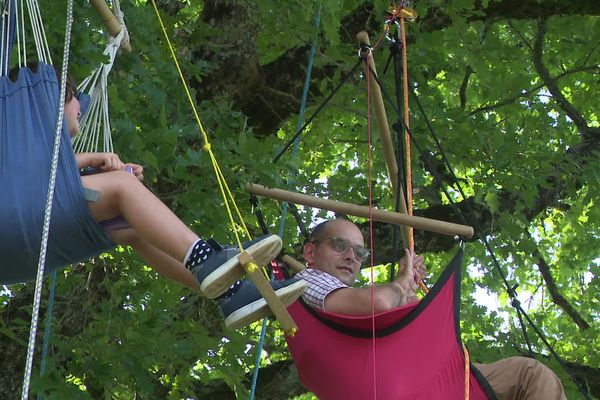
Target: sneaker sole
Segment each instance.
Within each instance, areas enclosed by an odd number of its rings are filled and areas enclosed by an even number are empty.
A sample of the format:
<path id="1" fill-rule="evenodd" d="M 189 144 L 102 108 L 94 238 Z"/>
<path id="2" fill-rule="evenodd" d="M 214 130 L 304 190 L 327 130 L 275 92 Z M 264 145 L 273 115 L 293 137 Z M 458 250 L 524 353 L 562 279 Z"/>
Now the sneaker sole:
<path id="1" fill-rule="evenodd" d="M 225 324 L 228 329 L 236 330 L 262 319 L 272 314 L 272 313 L 265 299 L 261 298 L 230 314 L 225 320 Z M 282 302 L 287 307 L 301 296 L 307 284 L 305 280 L 299 280 L 299 281 L 280 289 L 275 292 L 277 296 Z"/>
<path id="2" fill-rule="evenodd" d="M 200 286 L 201 293 L 208 298 L 215 298 L 226 292 L 232 285 L 243 277 L 245 271 L 240 264 L 237 255 L 226 262 L 205 278 Z M 280 252 L 282 245 L 281 239 L 276 235 L 272 235 L 245 249 L 252 257 L 258 266 L 262 267 L 271 262 Z"/>

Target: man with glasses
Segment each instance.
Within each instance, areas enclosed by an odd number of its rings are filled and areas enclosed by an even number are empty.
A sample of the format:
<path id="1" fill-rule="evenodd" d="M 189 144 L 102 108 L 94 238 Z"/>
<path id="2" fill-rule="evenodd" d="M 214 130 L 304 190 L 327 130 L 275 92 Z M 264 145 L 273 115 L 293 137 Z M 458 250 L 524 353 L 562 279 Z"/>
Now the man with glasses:
<path id="1" fill-rule="evenodd" d="M 394 281 L 387 284 L 375 286 L 373 300 L 371 294 L 371 288 L 352 288 L 362 263 L 368 261 L 370 253 L 364 246 L 363 235 L 357 226 L 345 219 L 334 219 L 320 224 L 314 229 L 304 248 L 303 254 L 308 268 L 295 276 L 307 281 L 308 285 L 303 295 L 304 302 L 316 309 L 353 315 L 369 315 L 372 311 L 372 304 L 375 308 L 375 312 L 381 312 L 411 302 L 418 301 L 415 292 L 419 278 L 426 272 L 422 256 L 415 255 L 413 251 L 406 250 L 406 254 L 402 259 L 400 273 Z"/>
<path id="2" fill-rule="evenodd" d="M 426 273 L 423 257 L 415 255 L 413 251 L 408 250 L 400 262 L 400 271 L 398 277 L 391 283 L 373 286 L 373 297 L 371 287 L 359 288 L 353 287 L 362 263 L 369 259 L 370 253 L 364 246 L 364 238 L 359 228 L 350 221 L 343 219 L 335 219 L 321 223 L 315 227 L 309 239 L 305 244 L 303 254 L 308 267 L 295 276 L 308 282 L 302 297 L 307 304 L 316 309 L 340 314 L 355 315 L 369 315 L 389 310 L 408 303 L 419 301 L 415 294 L 418 280 Z M 543 364 L 534 359 L 523 357 L 509 357 L 490 364 L 474 364 L 487 380 L 495 393 L 498 400 L 509 399 L 543 399 L 562 400 L 566 399 L 562 385 L 557 376 Z"/>

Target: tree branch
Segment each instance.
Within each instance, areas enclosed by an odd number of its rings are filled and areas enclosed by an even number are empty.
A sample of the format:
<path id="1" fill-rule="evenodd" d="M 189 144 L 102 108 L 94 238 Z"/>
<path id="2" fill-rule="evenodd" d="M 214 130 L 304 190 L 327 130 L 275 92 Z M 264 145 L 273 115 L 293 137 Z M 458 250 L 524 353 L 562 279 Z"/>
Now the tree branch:
<path id="1" fill-rule="evenodd" d="M 471 67 L 472 66 L 467 66 L 465 70 L 465 74 L 459 90 L 460 100 L 460 106 L 463 110 L 466 106 L 467 99 L 466 97 L 466 93 L 469 81 L 469 79 L 471 75 L 474 71 Z"/>
<path id="2" fill-rule="evenodd" d="M 569 117 L 577 127 L 580 132 L 584 135 L 588 133 L 588 124 L 585 119 L 566 98 L 562 93 L 556 81 L 551 77 L 550 73 L 543 62 L 543 45 L 546 32 L 546 18 L 541 18 L 538 23 L 538 27 L 533 47 L 533 63 L 536 70 L 556 102 L 559 106 Z"/>
<path id="3" fill-rule="evenodd" d="M 537 266 L 545 282 L 554 304 L 561 308 L 565 313 L 571 317 L 578 327 L 582 330 L 587 330 L 590 326 L 587 322 L 560 292 L 551 272 L 551 268 L 537 247 L 532 256 L 537 259 Z M 525 233 L 531 242 L 535 243 L 530 233 L 527 230 Z"/>
<path id="4" fill-rule="evenodd" d="M 512 104 L 519 99 L 528 97 L 539 90 L 546 85 L 543 83 L 535 86 L 527 90 L 522 91 L 520 94 L 501 100 L 495 103 L 473 109 L 469 114 L 470 117 L 481 112 L 490 111 L 507 105 Z M 565 71 L 551 79 L 554 81 L 557 81 L 565 77 L 576 73 L 590 71 L 595 71 L 600 74 L 600 67 L 596 65 L 589 66 L 584 65 Z"/>

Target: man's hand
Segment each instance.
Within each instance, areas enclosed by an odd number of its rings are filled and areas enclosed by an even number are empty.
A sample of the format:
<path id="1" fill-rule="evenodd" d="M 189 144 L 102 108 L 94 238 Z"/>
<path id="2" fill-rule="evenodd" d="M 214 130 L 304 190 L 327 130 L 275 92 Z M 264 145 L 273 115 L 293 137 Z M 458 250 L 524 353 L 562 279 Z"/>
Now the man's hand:
<path id="1" fill-rule="evenodd" d="M 415 254 L 414 250 L 406 249 L 406 254 L 400 261 L 399 270 L 399 274 L 395 281 L 401 286 L 406 295 L 405 303 L 412 303 L 417 302 L 420 300 L 416 293 L 419 281 L 425 276 L 427 272 L 423 256 L 417 255 Z"/>

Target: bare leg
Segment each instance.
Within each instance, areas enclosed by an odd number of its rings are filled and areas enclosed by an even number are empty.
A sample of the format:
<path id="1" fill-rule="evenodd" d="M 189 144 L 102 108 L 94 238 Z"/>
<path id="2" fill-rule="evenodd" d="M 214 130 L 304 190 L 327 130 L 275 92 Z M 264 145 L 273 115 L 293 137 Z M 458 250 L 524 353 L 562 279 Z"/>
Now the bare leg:
<path id="1" fill-rule="evenodd" d="M 84 186 L 101 192 L 100 198 L 95 202 L 88 203 L 90 209 L 96 220 L 100 222 L 122 215 L 140 238 L 177 260 L 183 260 L 189 248 L 199 238 L 178 217 L 134 176 L 124 171 L 111 171 L 82 177 Z"/>
<path id="2" fill-rule="evenodd" d="M 191 271 L 184 267 L 182 263 L 152 245 L 137 235 L 133 229 L 124 229 L 110 230 L 107 232 L 114 242 L 121 245 L 131 246 L 144 260 L 150 266 L 157 272 L 163 276 L 195 290 L 199 290 L 199 286 Z"/>

